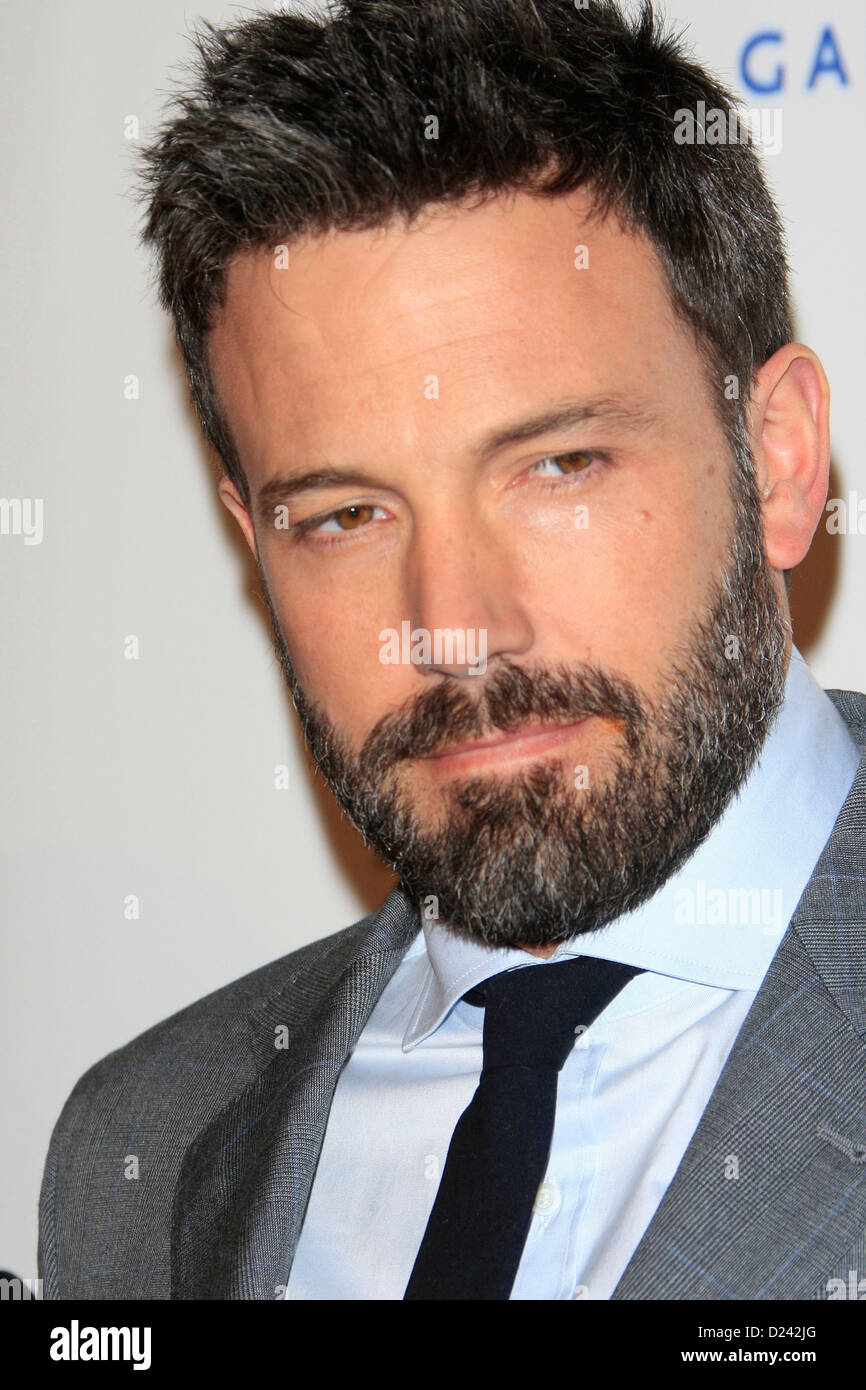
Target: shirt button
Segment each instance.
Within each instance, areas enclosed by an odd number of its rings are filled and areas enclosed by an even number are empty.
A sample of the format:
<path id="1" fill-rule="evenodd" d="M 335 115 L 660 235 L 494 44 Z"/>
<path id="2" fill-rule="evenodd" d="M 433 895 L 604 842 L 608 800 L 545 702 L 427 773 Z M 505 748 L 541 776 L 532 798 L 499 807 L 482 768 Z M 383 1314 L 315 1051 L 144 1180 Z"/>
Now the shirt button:
<path id="1" fill-rule="evenodd" d="M 542 1182 L 538 1190 L 533 1209 L 534 1213 L 540 1216 L 542 1225 L 546 1226 L 559 1210 L 562 1204 L 562 1195 L 557 1183 L 553 1180 Z"/>

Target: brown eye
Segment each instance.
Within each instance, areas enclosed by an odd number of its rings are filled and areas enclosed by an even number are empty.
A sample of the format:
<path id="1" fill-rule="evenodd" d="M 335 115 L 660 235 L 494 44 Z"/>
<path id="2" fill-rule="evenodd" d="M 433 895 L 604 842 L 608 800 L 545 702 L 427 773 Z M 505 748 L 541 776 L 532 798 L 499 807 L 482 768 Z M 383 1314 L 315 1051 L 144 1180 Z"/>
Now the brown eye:
<path id="1" fill-rule="evenodd" d="M 589 466 L 593 459 L 591 454 L 584 452 L 578 452 L 570 454 L 555 456 L 555 461 L 562 469 L 565 473 L 574 472 L 578 472 Z"/>
<path id="2" fill-rule="evenodd" d="M 572 451 L 565 454 L 549 455 L 534 464 L 532 470 L 536 477 L 553 479 L 557 477 L 578 474 L 590 468 L 598 456 L 594 453 L 589 451 Z"/>
<path id="3" fill-rule="evenodd" d="M 342 530 L 351 530 L 371 520 L 375 508 L 371 505 L 357 505 L 353 504 L 340 509 L 333 514 L 333 518 Z"/>

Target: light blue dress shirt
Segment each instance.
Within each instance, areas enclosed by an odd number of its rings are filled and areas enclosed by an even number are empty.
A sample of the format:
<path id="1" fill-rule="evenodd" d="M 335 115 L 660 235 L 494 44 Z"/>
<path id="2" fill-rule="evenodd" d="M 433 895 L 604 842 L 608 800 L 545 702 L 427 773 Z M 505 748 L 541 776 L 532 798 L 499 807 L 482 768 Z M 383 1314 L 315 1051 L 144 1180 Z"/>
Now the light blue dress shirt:
<path id="1" fill-rule="evenodd" d="M 759 986 L 832 829 L 859 766 L 859 752 L 839 714 L 794 647 L 782 707 L 751 776 L 703 844 L 645 905 L 597 931 L 561 945 L 550 960 L 586 954 L 643 967 L 576 1043 L 560 1074 L 552 1151 L 511 1295 L 516 1300 L 609 1299 L 677 1169 Z M 430 1214 L 455 1124 L 474 1094 L 481 1071 L 483 1011 L 462 1001 L 461 995 L 494 973 L 516 965 L 541 969 L 546 963 L 516 948 L 497 951 L 460 940 L 436 922 L 426 922 L 380 998 L 338 1080 L 306 1216 L 285 1292 L 286 1299 L 401 1300 Z M 731 1154 L 718 1182 L 737 1181 L 737 1154 Z"/>

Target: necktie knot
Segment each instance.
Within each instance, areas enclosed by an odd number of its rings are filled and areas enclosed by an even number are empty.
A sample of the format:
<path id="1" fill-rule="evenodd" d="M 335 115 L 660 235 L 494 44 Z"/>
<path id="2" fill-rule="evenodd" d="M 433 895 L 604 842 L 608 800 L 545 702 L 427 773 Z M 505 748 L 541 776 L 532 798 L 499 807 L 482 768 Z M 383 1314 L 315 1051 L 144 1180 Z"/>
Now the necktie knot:
<path id="1" fill-rule="evenodd" d="M 485 1011 L 483 1041 L 483 1071 L 505 1066 L 552 1067 L 560 1071 L 579 1034 L 586 1030 L 631 977 L 638 973 L 640 968 L 591 957 L 579 957 L 561 962 L 521 966 L 496 974 L 463 996 L 470 1002 L 483 1004 Z"/>

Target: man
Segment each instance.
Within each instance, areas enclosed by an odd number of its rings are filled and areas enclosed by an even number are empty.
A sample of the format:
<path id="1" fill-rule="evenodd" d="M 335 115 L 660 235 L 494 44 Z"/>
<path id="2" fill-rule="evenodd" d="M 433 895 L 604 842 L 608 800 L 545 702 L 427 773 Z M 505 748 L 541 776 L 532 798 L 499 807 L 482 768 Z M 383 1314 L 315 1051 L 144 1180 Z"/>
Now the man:
<path id="1" fill-rule="evenodd" d="M 271 14 L 201 38 L 197 81 L 146 156 L 147 224 L 203 426 L 226 470 L 218 490 L 255 555 L 281 661 L 315 761 L 349 817 L 399 874 L 400 886 L 372 916 L 217 991 L 97 1063 L 75 1086 L 52 1137 L 41 1201 L 40 1266 L 47 1297 L 214 1299 L 827 1298 L 866 1255 L 866 951 L 862 938 L 866 699 L 818 688 L 791 640 L 787 579 L 807 552 L 828 494 L 830 389 L 816 353 L 793 340 L 781 225 L 749 142 L 680 144 L 683 109 L 730 110 L 731 99 L 659 29 L 648 6 L 631 24 L 608 2 L 581 9 L 549 0 L 352 0 L 323 21 Z M 139 1155 L 139 1180 L 124 1181 L 124 1154 Z"/>

